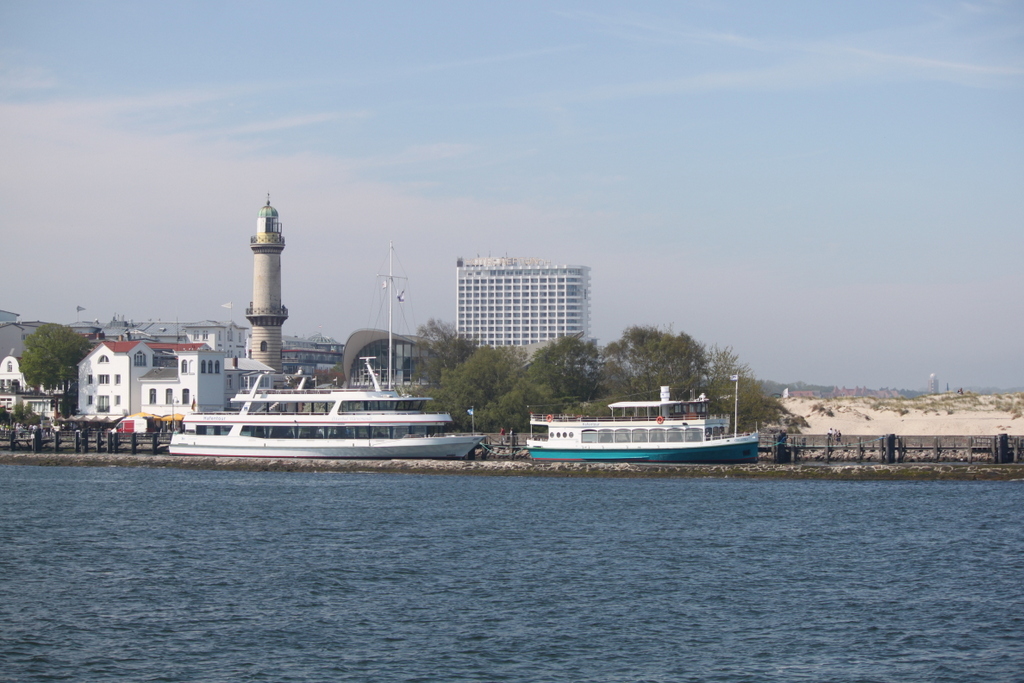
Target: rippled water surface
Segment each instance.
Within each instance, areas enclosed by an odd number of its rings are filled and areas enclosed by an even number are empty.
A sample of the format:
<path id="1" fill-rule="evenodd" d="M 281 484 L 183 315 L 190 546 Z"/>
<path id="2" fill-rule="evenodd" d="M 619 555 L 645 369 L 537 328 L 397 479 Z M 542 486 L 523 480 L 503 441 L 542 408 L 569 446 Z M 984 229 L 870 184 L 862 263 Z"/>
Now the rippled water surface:
<path id="1" fill-rule="evenodd" d="M 1024 538 L 1019 511 L 1024 499 L 1020 483 L 789 482 L 720 480 L 622 480 L 342 474 L 304 474 L 0 466 L 0 680 L 253 681 L 1024 681 Z"/>

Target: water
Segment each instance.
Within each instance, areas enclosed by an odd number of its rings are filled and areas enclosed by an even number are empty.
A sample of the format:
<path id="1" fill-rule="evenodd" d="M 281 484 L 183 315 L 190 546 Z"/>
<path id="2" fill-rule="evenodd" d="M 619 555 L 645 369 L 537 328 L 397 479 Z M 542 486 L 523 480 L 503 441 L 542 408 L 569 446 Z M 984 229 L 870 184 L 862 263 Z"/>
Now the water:
<path id="1" fill-rule="evenodd" d="M 1018 513 L 1024 498 L 1020 483 L 787 482 L 720 480 L 614 480 L 343 474 L 303 474 L 0 466 L 0 681 L 1024 681 L 1024 534 Z"/>

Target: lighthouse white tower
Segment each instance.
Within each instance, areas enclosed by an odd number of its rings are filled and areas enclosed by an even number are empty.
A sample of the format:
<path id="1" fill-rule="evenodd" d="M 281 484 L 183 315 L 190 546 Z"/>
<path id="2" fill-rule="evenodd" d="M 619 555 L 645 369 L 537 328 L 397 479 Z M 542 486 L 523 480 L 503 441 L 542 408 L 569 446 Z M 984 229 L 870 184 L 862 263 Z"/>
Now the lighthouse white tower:
<path id="1" fill-rule="evenodd" d="M 267 203 L 260 211 L 257 223 L 257 234 L 251 237 L 251 246 L 254 256 L 253 287 L 252 301 L 246 311 L 246 316 L 252 327 L 250 342 L 252 357 L 278 371 L 282 371 L 282 339 L 281 326 L 288 316 L 288 312 L 281 302 L 281 253 L 285 247 L 277 210 L 270 206 L 269 195 Z"/>

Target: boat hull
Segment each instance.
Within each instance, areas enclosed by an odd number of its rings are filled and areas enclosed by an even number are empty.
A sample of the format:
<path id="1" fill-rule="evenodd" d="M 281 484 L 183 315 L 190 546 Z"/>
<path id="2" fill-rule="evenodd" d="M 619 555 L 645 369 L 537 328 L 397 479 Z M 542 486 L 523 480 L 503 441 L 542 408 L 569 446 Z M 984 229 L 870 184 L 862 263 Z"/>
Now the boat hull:
<path id="1" fill-rule="evenodd" d="M 551 447 L 541 442 L 529 442 L 528 446 L 532 460 L 543 461 L 635 462 L 709 464 L 729 464 L 756 463 L 758 455 L 758 439 L 754 436 L 688 445 L 660 445 L 655 448 L 635 444 L 631 446 L 617 446 L 613 444 L 599 444 L 562 447 Z"/>
<path id="2" fill-rule="evenodd" d="M 170 455 L 195 456 L 325 459 L 463 459 L 482 441 L 483 436 L 453 436 L 384 440 L 311 440 L 304 443 L 300 440 L 191 435 L 174 435 L 169 448 Z"/>

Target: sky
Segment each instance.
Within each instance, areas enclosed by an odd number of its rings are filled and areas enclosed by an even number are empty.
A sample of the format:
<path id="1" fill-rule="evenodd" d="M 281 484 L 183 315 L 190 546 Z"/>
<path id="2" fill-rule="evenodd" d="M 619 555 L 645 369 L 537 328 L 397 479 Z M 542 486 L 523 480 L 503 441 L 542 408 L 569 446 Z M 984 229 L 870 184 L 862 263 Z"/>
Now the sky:
<path id="1" fill-rule="evenodd" d="M 67 323 L 82 319 L 242 319 L 252 293 L 251 236 L 268 193 L 283 222 L 283 303 L 290 309 L 285 335 L 327 334 L 343 342 L 355 329 L 384 326 L 379 283 L 393 241 L 396 274 L 407 278 L 395 329 L 410 333 L 431 318 L 455 321 L 456 258 L 482 256 L 533 257 L 592 268 L 591 333 L 603 346 L 632 325 L 653 325 L 735 351 L 760 379 L 921 390 L 934 372 L 942 386 L 1024 387 L 1024 268 L 1024 2 L 887 1 L 846 3 L 707 0 L 660 2 L 153 2 L 0 1 L 0 189 L 3 286 L 0 308 L 31 319 Z"/>

